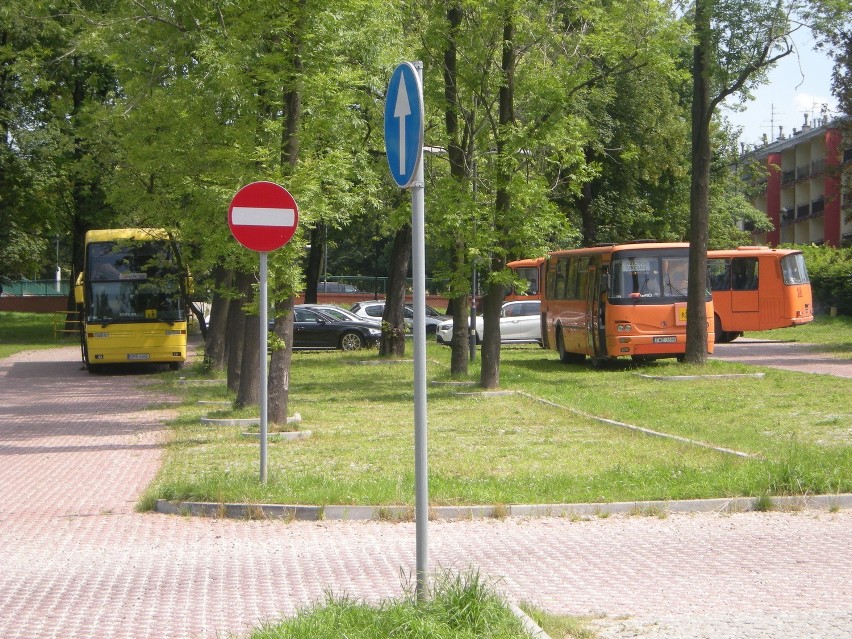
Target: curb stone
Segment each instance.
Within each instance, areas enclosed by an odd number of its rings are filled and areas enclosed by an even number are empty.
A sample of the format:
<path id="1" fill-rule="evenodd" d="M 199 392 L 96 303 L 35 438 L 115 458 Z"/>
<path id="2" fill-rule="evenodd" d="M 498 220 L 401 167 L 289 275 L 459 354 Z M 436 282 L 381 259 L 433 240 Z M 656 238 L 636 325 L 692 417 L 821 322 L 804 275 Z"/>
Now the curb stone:
<path id="1" fill-rule="evenodd" d="M 677 501 L 648 501 L 578 504 L 479 506 L 436 506 L 430 508 L 430 520 L 458 521 L 456 520 L 548 517 L 601 517 L 613 515 L 660 515 L 668 513 L 695 513 L 704 512 L 733 513 L 755 511 L 756 497 L 739 497 Z M 303 505 L 260 504 L 169 501 L 160 499 L 155 502 L 154 513 L 237 519 L 281 519 L 291 521 L 345 520 L 349 521 L 376 520 L 397 522 L 414 520 L 413 506 Z M 835 495 L 770 497 L 773 510 L 852 510 L 852 493 Z"/>

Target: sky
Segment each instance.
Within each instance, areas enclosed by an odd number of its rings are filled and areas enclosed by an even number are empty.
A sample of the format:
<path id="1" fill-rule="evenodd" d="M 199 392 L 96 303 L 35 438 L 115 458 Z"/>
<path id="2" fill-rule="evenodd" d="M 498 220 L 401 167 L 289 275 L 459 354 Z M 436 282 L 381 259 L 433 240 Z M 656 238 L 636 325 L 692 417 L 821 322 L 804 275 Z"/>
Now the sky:
<path id="1" fill-rule="evenodd" d="M 808 123 L 821 116 L 823 103 L 828 105 L 829 115 L 837 115 L 837 101 L 831 93 L 831 75 L 833 66 L 827 52 L 813 50 L 814 41 L 809 31 L 805 33 L 796 32 L 794 40 L 799 56 L 794 53 L 783 58 L 768 76 L 768 82 L 755 90 L 755 100 L 748 102 L 744 111 L 736 112 L 723 106 L 721 113 L 729 119 L 734 126 L 741 127 L 740 141 L 749 144 L 757 144 L 761 142 L 763 134 L 767 134 L 771 142 L 779 137 L 779 126 L 784 126 L 784 136 L 790 136 L 794 128 L 800 130 L 804 122 L 804 114 L 808 113 Z"/>

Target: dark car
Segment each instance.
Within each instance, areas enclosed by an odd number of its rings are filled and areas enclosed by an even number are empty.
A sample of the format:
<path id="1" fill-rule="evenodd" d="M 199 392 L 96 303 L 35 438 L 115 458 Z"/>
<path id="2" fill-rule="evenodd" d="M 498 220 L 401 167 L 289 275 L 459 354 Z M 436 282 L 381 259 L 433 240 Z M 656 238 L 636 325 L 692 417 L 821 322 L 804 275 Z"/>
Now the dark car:
<path id="1" fill-rule="evenodd" d="M 337 349 L 348 351 L 374 346 L 380 338 L 382 329 L 374 323 L 355 321 L 341 321 L 316 309 L 297 307 L 294 310 L 293 349 Z M 271 332 L 274 321 L 270 321 Z"/>

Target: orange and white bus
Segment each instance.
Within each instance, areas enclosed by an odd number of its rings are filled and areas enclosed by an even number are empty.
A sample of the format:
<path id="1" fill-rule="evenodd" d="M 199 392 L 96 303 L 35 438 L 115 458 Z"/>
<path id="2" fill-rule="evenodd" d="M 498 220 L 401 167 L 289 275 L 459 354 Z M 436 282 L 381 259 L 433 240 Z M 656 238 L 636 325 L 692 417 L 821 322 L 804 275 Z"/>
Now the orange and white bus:
<path id="1" fill-rule="evenodd" d="M 186 271 L 181 265 L 176 245 L 163 229 L 136 229 L 90 230 L 85 235 L 84 267 L 75 284 L 75 297 L 80 309 L 82 358 L 89 371 L 98 370 L 103 364 L 136 363 L 165 363 L 175 370 L 182 365 L 187 356 L 187 322 L 185 298 L 188 279 Z"/>
<path id="2" fill-rule="evenodd" d="M 524 259 L 508 262 L 507 267 L 513 271 L 514 278 L 517 280 L 526 280 L 526 286 L 520 291 L 520 287 L 512 286 L 504 301 L 524 301 L 541 299 L 542 267 L 544 263 L 544 258 L 536 258 L 534 259 Z"/>
<path id="3" fill-rule="evenodd" d="M 744 246 L 734 249 L 708 251 L 708 267 L 713 300 L 715 341 L 721 344 L 737 338 L 745 331 L 759 331 L 805 324 L 813 320 L 812 293 L 804 257 L 801 251 L 790 249 L 774 249 L 762 246 Z"/>
<path id="4" fill-rule="evenodd" d="M 689 247 L 684 243 L 637 243 L 554 251 L 544 264 L 544 282 L 541 312 L 543 347 L 558 351 L 562 362 L 579 363 L 588 355 L 595 365 L 624 355 L 640 360 L 674 357 L 682 360 L 686 350 L 687 275 Z M 708 289 L 706 303 L 708 325 L 713 316 L 712 300 Z M 708 332 L 707 353 L 713 353 L 713 332 L 711 328 Z"/>

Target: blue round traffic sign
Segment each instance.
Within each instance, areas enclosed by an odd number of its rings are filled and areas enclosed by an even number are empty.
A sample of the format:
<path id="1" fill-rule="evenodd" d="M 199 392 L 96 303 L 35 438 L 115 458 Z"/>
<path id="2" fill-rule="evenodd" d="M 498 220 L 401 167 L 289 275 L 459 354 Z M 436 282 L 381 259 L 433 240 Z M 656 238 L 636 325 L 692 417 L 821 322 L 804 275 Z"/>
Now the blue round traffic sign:
<path id="1" fill-rule="evenodd" d="M 423 137 L 423 104 L 422 87 L 419 73 L 412 63 L 404 62 L 397 66 L 392 75 L 389 83 L 386 97 L 384 126 L 386 154 L 390 170 L 398 185 L 405 188 L 411 184 L 422 157 Z"/>

